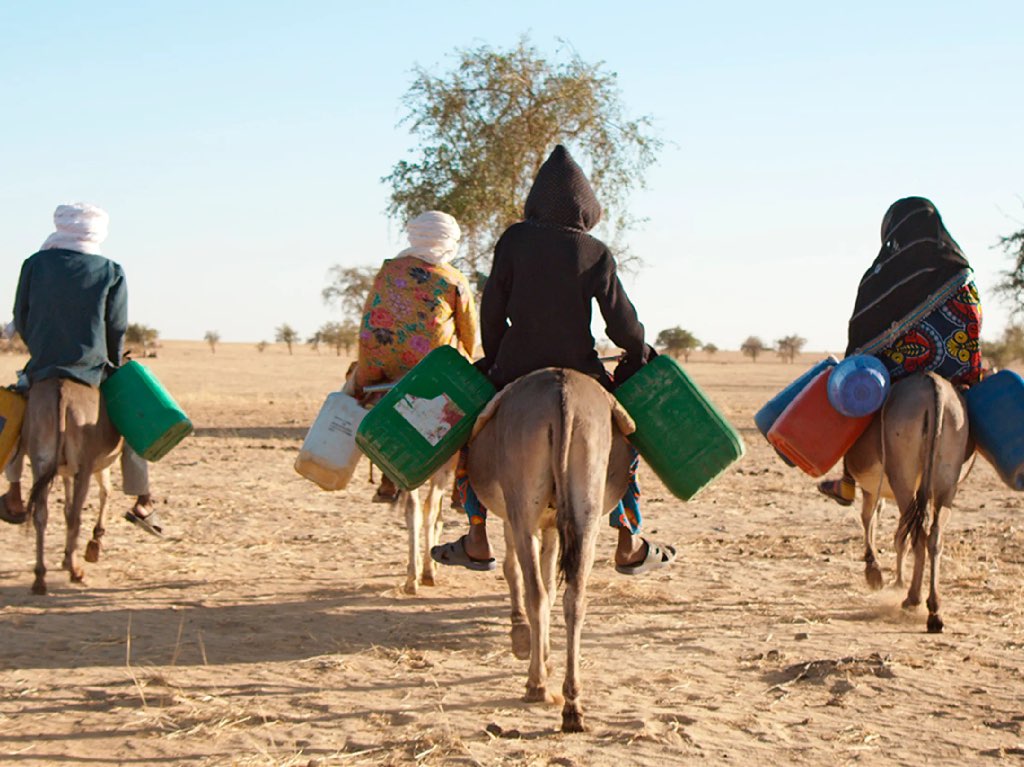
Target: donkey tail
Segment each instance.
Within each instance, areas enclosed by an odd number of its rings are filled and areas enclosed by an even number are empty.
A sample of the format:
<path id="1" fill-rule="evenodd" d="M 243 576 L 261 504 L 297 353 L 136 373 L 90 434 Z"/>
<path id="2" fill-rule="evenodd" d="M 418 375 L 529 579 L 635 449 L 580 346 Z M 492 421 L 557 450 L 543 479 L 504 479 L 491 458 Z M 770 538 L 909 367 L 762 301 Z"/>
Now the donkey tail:
<path id="1" fill-rule="evenodd" d="M 932 385 L 932 407 L 925 412 L 922 424 L 922 443 L 925 447 L 922 459 L 922 470 L 920 484 L 913 500 L 906 513 L 901 517 L 897 532 L 897 536 L 901 544 L 909 538 L 915 547 L 924 533 L 929 499 L 933 496 L 932 481 L 936 448 L 942 427 L 943 410 L 941 405 L 939 386 L 930 372 L 926 376 Z"/>
<path id="2" fill-rule="evenodd" d="M 29 496 L 27 508 L 28 517 L 34 520 L 34 514 L 41 494 L 50 486 L 57 474 L 64 453 L 67 415 L 67 403 L 65 399 L 63 381 L 58 387 L 56 426 L 57 424 L 56 448 L 53 460 L 39 479 L 33 483 Z"/>
<path id="3" fill-rule="evenodd" d="M 582 555 L 582 545 L 572 507 L 572 495 L 569 483 L 569 468 L 571 441 L 573 428 L 573 414 L 566 397 L 566 377 L 564 371 L 558 369 L 559 409 L 559 423 L 552 426 L 552 446 L 551 455 L 556 507 L 556 527 L 558 531 L 560 552 L 559 561 L 559 572 L 560 580 L 577 581 Z"/>

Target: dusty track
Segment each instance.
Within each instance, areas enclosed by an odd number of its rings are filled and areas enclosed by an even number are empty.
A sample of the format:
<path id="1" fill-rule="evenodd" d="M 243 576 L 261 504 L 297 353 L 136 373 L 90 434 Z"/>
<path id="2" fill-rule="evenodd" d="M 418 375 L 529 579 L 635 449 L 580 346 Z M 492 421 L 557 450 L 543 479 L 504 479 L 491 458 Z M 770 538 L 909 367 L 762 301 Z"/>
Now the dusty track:
<path id="1" fill-rule="evenodd" d="M 695 763 L 892 764 L 1024 762 L 1024 494 L 1014 494 L 980 461 L 958 498 L 943 560 L 945 634 L 926 635 L 923 612 L 904 614 L 894 589 L 871 593 L 864 584 L 859 516 L 817 497 L 812 481 L 781 463 L 749 424 L 758 405 L 813 361 L 744 363 L 719 353 L 720 362 L 694 361 L 687 368 L 743 432 L 749 455 L 692 503 L 677 502 L 648 471 L 643 476 L 649 535 L 680 548 L 678 563 L 660 574 L 633 580 L 613 573 L 611 531 L 600 540 L 583 646 L 589 734 L 561 736 L 558 708 L 524 705 L 525 663 L 512 658 L 507 642 L 507 594 L 500 575 L 445 570 L 438 586 L 415 598 L 403 595 L 405 526 L 399 514 L 370 503 L 365 467 L 347 491 L 324 494 L 291 469 L 301 437 L 325 393 L 338 383 L 346 362 L 330 354 L 222 345 L 215 356 L 200 344 L 171 343 L 150 364 L 193 416 L 199 432 L 153 468 L 154 487 L 170 536 L 160 543 L 119 519 L 126 502 L 118 496 L 100 563 L 87 566 L 86 585 L 74 587 L 58 569 L 63 533 L 59 512 L 48 536 L 51 596 L 31 597 L 32 542 L 22 529 L 0 528 L 0 762 L 12 765 L 193 764 L 197 765 L 418 764 L 614 765 Z M 560 685 L 563 643 L 560 609 L 553 630 Z M 883 511 L 880 540 L 890 541 L 895 514 Z M 464 525 L 457 513 L 446 510 L 447 536 Z M 3 358 L 0 370 L 6 381 L 21 359 Z M 883 545 L 884 566 L 891 577 L 891 546 Z"/>

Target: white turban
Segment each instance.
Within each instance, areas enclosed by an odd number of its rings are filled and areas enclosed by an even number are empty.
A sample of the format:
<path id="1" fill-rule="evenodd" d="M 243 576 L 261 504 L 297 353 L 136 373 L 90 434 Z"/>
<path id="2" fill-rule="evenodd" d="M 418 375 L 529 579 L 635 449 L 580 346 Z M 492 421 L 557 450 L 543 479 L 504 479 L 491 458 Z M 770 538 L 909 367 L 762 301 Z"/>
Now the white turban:
<path id="1" fill-rule="evenodd" d="M 100 254 L 100 245 L 108 236 L 109 217 L 106 211 L 96 206 L 86 203 L 60 204 L 55 210 L 54 219 L 56 230 L 42 245 L 41 250 L 56 249 L 63 249 L 92 254 Z"/>
<path id="2" fill-rule="evenodd" d="M 408 223 L 407 229 L 410 246 L 398 254 L 399 257 L 413 256 L 434 265 L 450 262 L 457 252 L 462 232 L 453 216 L 439 211 L 428 211 L 420 215 Z"/>

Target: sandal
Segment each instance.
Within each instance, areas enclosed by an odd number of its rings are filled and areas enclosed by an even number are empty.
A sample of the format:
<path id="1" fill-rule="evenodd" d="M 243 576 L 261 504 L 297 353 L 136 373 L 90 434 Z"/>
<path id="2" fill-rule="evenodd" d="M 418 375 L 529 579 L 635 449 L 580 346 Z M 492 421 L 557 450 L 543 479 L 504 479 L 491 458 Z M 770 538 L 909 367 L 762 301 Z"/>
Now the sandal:
<path id="1" fill-rule="evenodd" d="M 817 488 L 819 492 L 845 507 L 851 506 L 854 503 L 855 497 L 848 497 L 844 492 L 844 488 L 850 487 L 851 483 L 844 479 L 837 479 L 835 480 L 824 480 L 817 484 Z M 851 495 L 855 494 L 855 484 L 851 489 Z"/>
<path id="2" fill-rule="evenodd" d="M 128 511 L 124 514 L 124 518 L 128 521 L 140 527 L 155 536 L 161 538 L 163 537 L 162 526 L 158 523 L 157 512 L 153 511 L 145 516 L 140 516 L 133 509 Z"/>
<path id="3" fill-rule="evenodd" d="M 676 549 L 670 545 L 661 546 L 655 543 L 642 539 L 646 545 L 647 551 L 643 559 L 638 562 L 622 565 L 616 565 L 615 569 L 618 573 L 629 576 L 641 575 L 667 566 L 673 562 L 677 556 Z"/>
<path id="4" fill-rule="evenodd" d="M 20 514 L 15 513 L 10 510 L 7 504 L 7 495 L 6 493 L 0 497 L 0 519 L 10 524 L 18 525 L 23 524 L 28 520 L 28 512 L 23 512 Z"/>
<path id="5" fill-rule="evenodd" d="M 495 558 L 483 559 L 478 559 L 471 556 L 466 552 L 465 546 L 466 534 L 455 541 L 431 547 L 431 558 L 440 564 L 465 567 L 475 571 L 490 571 L 496 568 Z"/>

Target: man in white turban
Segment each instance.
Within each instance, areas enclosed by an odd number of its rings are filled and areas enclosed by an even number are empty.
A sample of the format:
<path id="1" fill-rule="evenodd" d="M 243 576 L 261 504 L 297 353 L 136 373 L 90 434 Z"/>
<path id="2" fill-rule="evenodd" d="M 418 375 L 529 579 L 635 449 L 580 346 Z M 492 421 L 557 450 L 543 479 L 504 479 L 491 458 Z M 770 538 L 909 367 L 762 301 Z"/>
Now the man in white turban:
<path id="1" fill-rule="evenodd" d="M 121 363 L 127 322 L 127 289 L 122 266 L 102 256 L 100 246 L 107 237 L 109 218 L 105 210 L 83 202 L 57 206 L 54 216 L 56 231 L 47 238 L 40 250 L 23 263 L 14 306 L 14 326 L 28 347 L 30 359 L 23 373 L 30 385 L 51 378 L 69 378 L 96 388 Z M 152 506 L 146 462 L 125 445 L 121 461 L 124 492 L 138 499 L 125 518 L 156 535 L 162 534 Z M 24 457 L 20 449 L 4 470 L 11 487 L 0 499 L 0 519 L 18 525 L 27 519 L 21 491 Z"/>

